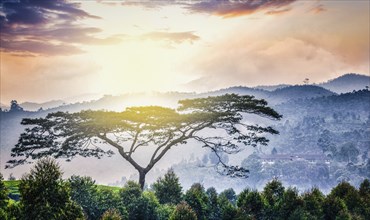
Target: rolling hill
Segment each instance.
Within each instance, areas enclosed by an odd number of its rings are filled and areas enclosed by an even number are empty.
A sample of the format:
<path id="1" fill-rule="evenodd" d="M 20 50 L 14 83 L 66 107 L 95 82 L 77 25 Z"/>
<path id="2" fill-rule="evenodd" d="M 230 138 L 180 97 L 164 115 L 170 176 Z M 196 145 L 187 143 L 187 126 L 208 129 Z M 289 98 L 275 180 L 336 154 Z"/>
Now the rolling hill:
<path id="1" fill-rule="evenodd" d="M 319 84 L 317 85 L 337 93 L 344 93 L 351 92 L 354 90 L 360 90 L 365 89 L 366 85 L 370 87 L 370 76 L 357 74 L 353 73 L 349 73 L 334 79 L 330 80 L 327 82 Z"/>

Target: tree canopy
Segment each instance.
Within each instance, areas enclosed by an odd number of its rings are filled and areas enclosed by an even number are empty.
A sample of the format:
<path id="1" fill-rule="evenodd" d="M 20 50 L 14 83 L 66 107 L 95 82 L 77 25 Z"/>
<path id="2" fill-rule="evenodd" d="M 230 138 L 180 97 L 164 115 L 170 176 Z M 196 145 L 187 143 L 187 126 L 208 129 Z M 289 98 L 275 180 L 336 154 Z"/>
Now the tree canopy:
<path id="1" fill-rule="evenodd" d="M 67 183 L 62 178 L 62 173 L 58 164 L 52 158 L 43 158 L 37 162 L 35 166 L 31 170 L 29 174 L 23 176 L 20 182 L 19 189 L 21 196 L 20 204 L 21 204 L 22 213 L 24 213 L 23 219 L 28 220 L 36 219 L 45 220 L 63 219 L 63 220 L 83 218 L 82 208 L 70 199 L 70 190 Z"/>
<path id="2" fill-rule="evenodd" d="M 181 200 L 182 194 L 182 188 L 180 184 L 179 179 L 172 169 L 169 169 L 162 179 L 162 177 L 159 177 L 155 183 L 153 183 L 152 187 L 156 196 L 161 204 L 170 204 L 174 205 L 178 204 Z"/>
<path id="3" fill-rule="evenodd" d="M 21 123 L 27 127 L 21 135 L 17 144 L 12 150 L 12 156 L 19 158 L 8 161 L 8 168 L 30 162 L 30 159 L 37 159 L 48 156 L 70 160 L 79 155 L 85 157 L 100 157 L 113 154 L 113 150 L 104 150 L 101 146 L 100 142 L 111 146 L 139 172 L 139 184 L 144 188 L 145 176 L 152 168 L 172 147 L 183 144 L 192 139 L 200 143 L 203 147 L 208 148 L 218 157 L 219 161 L 216 166 L 220 173 L 236 177 L 247 177 L 249 170 L 238 166 L 231 166 L 224 162 L 219 155 L 223 153 L 231 154 L 240 152 L 245 146 L 267 145 L 268 140 L 263 134 L 279 134 L 273 127 L 265 127 L 257 125 L 247 124 L 243 118 L 244 114 L 252 114 L 278 121 L 282 116 L 268 106 L 265 100 L 256 99 L 252 96 L 242 96 L 234 94 L 211 97 L 180 100 L 178 109 L 155 106 L 131 107 L 122 112 L 102 111 L 82 111 L 77 113 L 59 112 L 48 114 L 45 118 L 23 119 Z M 153 152 L 146 165 L 138 164 L 134 157 L 138 150 L 145 147 L 150 148 Z M 219 130 L 219 132 L 200 132 L 207 129 Z"/>

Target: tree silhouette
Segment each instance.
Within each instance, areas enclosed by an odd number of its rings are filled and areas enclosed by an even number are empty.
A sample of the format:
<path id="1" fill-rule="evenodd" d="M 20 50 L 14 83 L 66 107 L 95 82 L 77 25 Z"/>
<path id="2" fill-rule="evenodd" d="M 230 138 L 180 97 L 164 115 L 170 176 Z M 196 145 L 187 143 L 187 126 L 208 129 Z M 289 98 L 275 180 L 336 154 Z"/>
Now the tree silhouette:
<path id="1" fill-rule="evenodd" d="M 23 111 L 23 109 L 18 103 L 16 100 L 13 100 L 9 103 L 11 104 L 10 106 L 10 110 L 8 111 L 13 112 L 18 112 Z"/>
<path id="2" fill-rule="evenodd" d="M 46 118 L 28 119 L 23 119 L 21 123 L 29 127 L 21 135 L 17 144 L 12 150 L 12 157 L 22 157 L 8 162 L 7 168 L 30 162 L 29 159 L 37 159 L 46 156 L 52 156 L 56 158 L 65 158 L 69 160 L 78 155 L 85 157 L 100 157 L 114 154 L 112 150 L 105 151 L 100 146 L 100 142 L 110 145 L 139 172 L 139 184 L 144 187 L 146 175 L 153 167 L 172 147 L 184 144 L 191 139 L 201 143 L 203 147 L 211 149 L 219 160 L 215 166 L 218 172 L 235 177 L 247 177 L 249 170 L 238 166 L 231 166 L 222 160 L 221 153 L 231 154 L 240 152 L 246 146 L 267 145 L 268 139 L 263 134 L 279 134 L 274 128 L 248 124 L 243 121 L 244 114 L 253 114 L 275 120 L 279 120 L 282 116 L 268 106 L 266 101 L 256 99 L 252 96 L 241 96 L 234 94 L 227 94 L 221 96 L 180 100 L 178 110 L 157 106 L 131 107 L 122 112 L 98 111 L 84 111 L 76 113 L 57 112 L 48 114 Z M 147 151 L 152 150 L 152 154 L 145 166 L 141 165 L 135 160 L 134 155 L 145 146 Z"/>

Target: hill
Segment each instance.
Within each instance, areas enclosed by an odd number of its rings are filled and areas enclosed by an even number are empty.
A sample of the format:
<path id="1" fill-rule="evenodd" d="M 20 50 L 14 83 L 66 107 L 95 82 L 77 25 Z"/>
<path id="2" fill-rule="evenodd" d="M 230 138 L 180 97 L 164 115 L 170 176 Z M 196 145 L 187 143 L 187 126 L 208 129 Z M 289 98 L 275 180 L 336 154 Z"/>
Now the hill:
<path id="1" fill-rule="evenodd" d="M 31 111 L 37 111 L 41 108 L 45 110 L 46 109 L 55 108 L 63 105 L 66 103 L 62 100 L 51 100 L 53 101 L 44 102 L 44 103 L 26 102 L 21 103 L 20 105 L 24 110 Z"/>
<path id="2" fill-rule="evenodd" d="M 322 87 L 337 93 L 344 93 L 351 92 L 354 90 L 360 90 L 365 89 L 366 85 L 370 87 L 370 76 L 357 74 L 353 73 L 349 73 L 334 79 L 330 80 L 327 82 L 319 84 L 318 85 Z"/>
<path id="3" fill-rule="evenodd" d="M 8 110 L 9 108 L 9 106 L 2 103 L 0 103 L 0 108 L 3 110 Z"/>
<path id="4" fill-rule="evenodd" d="M 222 95 L 228 93 L 233 93 L 241 95 L 251 95 L 257 97 L 255 98 L 263 99 L 269 96 L 270 92 L 266 90 L 255 88 L 246 87 L 240 86 L 236 86 L 238 87 L 231 87 L 214 91 L 206 93 L 201 94 L 198 96 L 213 96 Z"/>
<path id="5" fill-rule="evenodd" d="M 293 86 L 290 86 L 274 90 L 275 91 L 271 92 L 267 99 L 269 101 L 273 104 L 278 104 L 283 103 L 289 101 L 300 99 L 309 99 L 319 97 L 335 95 L 335 93 L 321 87 L 312 85 L 297 85 Z"/>

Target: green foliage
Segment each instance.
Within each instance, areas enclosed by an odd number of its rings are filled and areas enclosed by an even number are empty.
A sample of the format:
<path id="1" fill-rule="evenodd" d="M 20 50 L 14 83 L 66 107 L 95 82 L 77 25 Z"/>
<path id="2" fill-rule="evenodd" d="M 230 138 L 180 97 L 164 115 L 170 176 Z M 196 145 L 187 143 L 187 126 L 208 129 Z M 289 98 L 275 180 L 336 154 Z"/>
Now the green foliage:
<path id="1" fill-rule="evenodd" d="M 367 179 L 365 179 L 361 184 L 359 189 L 359 193 L 361 200 L 361 215 L 364 216 L 370 216 L 370 181 Z"/>
<path id="2" fill-rule="evenodd" d="M 227 189 L 220 193 L 219 197 L 225 197 L 228 201 L 229 199 L 229 202 L 235 206 L 236 204 L 237 197 L 235 192 L 232 188 L 228 188 L 230 189 Z"/>
<path id="3" fill-rule="evenodd" d="M 198 219 L 196 214 L 189 205 L 185 202 L 181 202 L 181 203 L 177 205 L 174 211 L 171 215 L 169 219 L 170 220 L 196 220 Z"/>
<path id="4" fill-rule="evenodd" d="M 97 186 L 93 180 L 88 177 L 73 176 L 68 180 L 68 184 L 59 178 L 56 182 L 62 186 L 67 186 L 66 190 L 62 187 L 57 193 L 65 193 L 64 199 L 69 195 L 69 187 L 73 188 L 70 194 L 84 207 L 85 219 L 103 219 L 156 220 L 179 219 L 236 220 L 273 219 L 302 220 L 337 220 L 342 219 L 365 220 L 369 215 L 370 182 L 366 179 L 362 182 L 358 190 L 346 182 L 339 183 L 327 197 L 316 187 L 300 195 L 295 188 L 284 188 L 280 181 L 275 179 L 268 183 L 262 192 L 248 189 L 243 190 L 237 197 L 236 206 L 231 203 L 235 197 L 233 190 L 228 189 L 218 195 L 215 189 L 211 187 L 205 191 L 202 185 L 198 183 L 194 184 L 186 193 L 183 201 L 176 206 L 168 204 L 161 205 L 153 191 L 142 191 L 140 185 L 132 181 L 128 181 L 125 186 L 117 193 L 117 187 Z M 76 212 L 81 214 L 80 209 L 69 208 L 72 203 L 68 200 L 69 205 L 64 205 L 60 202 L 52 207 L 43 205 L 34 207 L 36 214 L 40 214 L 35 219 L 78 219 Z M 6 207 L 0 210 L 0 219 L 8 220 L 23 219 L 34 219 L 35 213 L 26 211 L 23 201 L 17 202 L 10 199 Z M 40 201 L 50 200 L 47 193 L 39 195 L 39 191 L 29 191 L 35 198 L 35 205 L 40 204 Z M 50 182 L 51 177 L 44 173 L 38 181 L 45 179 L 45 183 Z M 56 192 L 48 184 L 43 190 Z M 95 215 L 89 214 L 87 210 L 97 211 Z M 51 176 L 59 175 L 57 171 L 52 171 Z M 56 194 L 55 198 L 60 200 L 61 196 Z M 72 192 L 79 189 L 81 192 Z M 52 167 L 45 170 L 53 170 Z M 87 205 L 91 202 L 91 208 Z M 269 204 L 267 198 L 271 201 Z"/>
<path id="5" fill-rule="evenodd" d="M 20 205 L 20 203 L 18 202 L 9 202 L 6 210 L 7 210 L 8 219 L 11 220 L 21 219 L 22 217 L 22 211 Z"/>
<path id="6" fill-rule="evenodd" d="M 346 206 L 344 201 L 340 198 L 330 195 L 324 200 L 323 209 L 324 214 L 324 218 L 328 220 L 345 219 L 349 219 L 348 215 L 349 216 L 348 210 Z M 348 218 L 344 218 L 347 217 L 348 217 Z"/>
<path id="7" fill-rule="evenodd" d="M 156 213 L 159 203 L 154 193 L 146 191 L 142 192 L 140 185 L 132 181 L 128 181 L 124 187 L 120 190 L 120 194 L 121 200 L 126 209 L 128 213 L 128 218 L 131 220 L 151 220 L 157 219 L 157 213 Z"/>
<path id="8" fill-rule="evenodd" d="M 220 211 L 221 219 L 226 220 L 231 220 L 236 218 L 237 214 L 237 208 L 225 197 L 227 196 L 221 196 L 220 198 L 219 196 Z"/>
<path id="9" fill-rule="evenodd" d="M 347 182 L 342 182 L 337 185 L 337 186 L 333 188 L 329 195 L 338 198 L 342 199 L 349 211 L 353 213 L 360 212 L 360 209 L 359 211 L 361 201 L 360 200 L 360 196 L 358 192 L 355 187 L 354 187 Z"/>
<path id="10" fill-rule="evenodd" d="M 366 197 L 370 198 L 370 183 L 369 179 L 366 179 L 360 184 L 359 193 L 362 198 L 366 198 Z"/>
<path id="11" fill-rule="evenodd" d="M 0 209 L 0 219 L 5 220 L 7 220 L 8 216 L 7 218 L 7 213 L 5 209 L 1 208 Z"/>
<path id="12" fill-rule="evenodd" d="M 265 200 L 267 205 L 265 211 L 265 215 L 269 218 L 276 216 L 276 213 L 279 213 L 281 202 L 283 198 L 284 192 L 285 189 L 280 181 L 276 179 L 273 179 L 273 180 L 267 183 L 262 193 L 263 197 Z"/>
<path id="13" fill-rule="evenodd" d="M 311 215 L 301 207 L 297 207 L 299 208 L 294 209 L 288 218 L 288 220 L 310 220 L 319 219 L 313 216 L 309 216 Z M 284 218 L 286 217 L 281 217 Z"/>
<path id="14" fill-rule="evenodd" d="M 233 219 L 236 217 L 237 213 L 237 209 L 235 205 L 236 203 L 236 196 L 235 191 L 231 188 L 229 188 L 220 193 L 218 200 L 220 208 L 220 212 L 221 218 L 225 220 L 229 219 Z"/>
<path id="15" fill-rule="evenodd" d="M 110 209 L 106 211 L 105 211 L 101 218 L 101 220 L 122 220 L 122 218 L 119 211 L 118 211 L 114 209 Z"/>
<path id="16" fill-rule="evenodd" d="M 121 187 L 115 186 L 99 185 L 97 185 L 97 189 L 100 190 L 109 190 L 113 192 L 118 194 L 120 191 Z"/>
<path id="17" fill-rule="evenodd" d="M 90 177 L 84 177 L 72 175 L 68 180 L 71 188 L 71 196 L 72 200 L 76 201 L 83 209 L 86 219 L 97 219 L 101 216 L 107 211 L 112 209 L 119 212 L 120 216 L 126 216 L 127 212 L 125 208 L 122 203 L 117 190 L 113 187 L 105 187 L 96 185 L 94 180 Z"/>
<path id="18" fill-rule="evenodd" d="M 28 174 L 22 177 L 19 187 L 21 198 L 20 202 L 23 215 L 23 219 L 28 219 L 32 220 L 37 219 L 42 220 L 65 219 L 65 220 L 81 218 L 83 216 L 81 208 L 70 199 L 70 190 L 67 183 L 62 180 L 62 173 L 58 164 L 53 160 L 49 158 L 45 158 L 38 161 Z"/>
<path id="19" fill-rule="evenodd" d="M 179 182 L 179 178 L 176 175 L 172 169 L 169 169 L 162 179 L 162 177 L 160 177 L 153 185 L 153 189 L 156 196 L 161 204 L 173 204 L 173 205 L 177 204 L 181 201 L 182 197 L 182 188 Z"/>
<path id="20" fill-rule="evenodd" d="M 283 197 L 282 204 L 278 206 L 280 207 L 279 212 L 279 216 L 281 219 L 285 219 L 287 217 L 291 217 L 292 215 L 296 210 L 297 209 L 299 209 L 303 211 L 303 200 L 299 197 L 298 192 L 298 190 L 294 188 L 289 188 L 284 192 Z M 304 213 L 299 213 L 299 215 L 304 215 Z M 297 213 L 294 214 L 297 215 Z"/>
<path id="21" fill-rule="evenodd" d="M 0 172 L 0 209 L 4 210 L 7 205 L 8 201 L 8 190 L 4 183 L 3 175 Z"/>
<path id="22" fill-rule="evenodd" d="M 7 187 L 9 194 L 8 193 L 9 198 L 17 201 L 20 199 L 19 186 L 20 181 L 18 180 L 7 180 L 9 181 L 4 181 L 6 187 Z"/>
<path id="23" fill-rule="evenodd" d="M 325 197 L 321 191 L 317 188 L 313 188 L 308 192 L 304 193 L 302 197 L 303 197 L 304 205 L 304 210 L 310 215 L 319 219 L 319 217 L 323 216 L 323 208 L 322 208 L 324 201 Z"/>
<path id="24" fill-rule="evenodd" d="M 209 200 L 204 188 L 200 183 L 194 183 L 186 193 L 184 197 L 184 199 L 190 207 L 194 210 L 196 214 L 198 219 L 201 220 L 207 219 Z"/>
<path id="25" fill-rule="evenodd" d="M 159 220 L 168 220 L 173 212 L 174 212 L 175 208 L 175 206 L 174 205 L 164 204 L 165 205 L 160 205 L 156 208 L 156 212 L 157 218 Z"/>
<path id="26" fill-rule="evenodd" d="M 239 211 L 238 215 L 249 217 L 256 219 L 261 219 L 263 215 L 263 211 L 264 211 L 266 205 L 264 200 L 262 196 L 259 192 L 255 190 L 251 191 L 249 189 L 245 189 L 240 193 L 238 197 L 237 204 Z"/>
<path id="27" fill-rule="evenodd" d="M 3 180 L 3 176 L 0 172 L 0 219 L 8 220 L 19 219 L 21 218 L 21 213 L 19 205 L 19 203 L 16 203 L 8 197 L 10 194 L 8 188 L 8 182 L 12 182 L 13 183 L 17 181 L 7 181 L 6 184 Z"/>
<path id="28" fill-rule="evenodd" d="M 98 205 L 97 187 L 91 177 L 86 177 L 76 176 L 74 175 L 70 177 L 68 181 L 71 189 L 71 198 L 81 206 L 87 219 L 97 219 L 101 214 Z"/>
<path id="29" fill-rule="evenodd" d="M 119 195 L 120 194 L 115 191 L 108 188 L 99 188 L 97 194 L 97 207 L 100 215 L 107 210 L 112 209 L 119 211 L 122 218 L 126 219 L 128 215 L 128 212 L 121 199 Z"/>
<path id="30" fill-rule="evenodd" d="M 209 202 L 208 209 L 209 210 L 208 217 L 209 220 L 216 220 L 220 219 L 220 214 L 221 216 L 220 209 L 218 199 L 218 197 L 216 189 L 213 187 L 211 187 L 207 189 L 206 193 L 208 197 Z"/>

